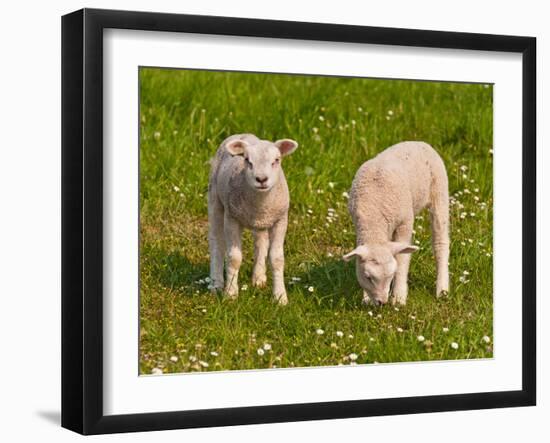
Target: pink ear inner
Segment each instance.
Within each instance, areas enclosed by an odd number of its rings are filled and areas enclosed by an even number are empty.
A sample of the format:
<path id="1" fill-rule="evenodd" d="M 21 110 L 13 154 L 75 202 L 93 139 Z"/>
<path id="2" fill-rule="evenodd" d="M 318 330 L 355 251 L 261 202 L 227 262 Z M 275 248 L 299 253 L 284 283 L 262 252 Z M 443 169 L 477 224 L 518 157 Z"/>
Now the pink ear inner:
<path id="1" fill-rule="evenodd" d="M 228 143 L 227 142 L 226 148 L 229 153 L 233 155 L 242 155 L 247 144 L 245 141 L 241 140 L 233 140 Z"/>
<path id="2" fill-rule="evenodd" d="M 283 140 L 278 140 L 275 144 L 278 148 L 283 156 L 290 154 L 296 150 L 299 144 L 295 141 L 290 139 L 281 139 Z"/>

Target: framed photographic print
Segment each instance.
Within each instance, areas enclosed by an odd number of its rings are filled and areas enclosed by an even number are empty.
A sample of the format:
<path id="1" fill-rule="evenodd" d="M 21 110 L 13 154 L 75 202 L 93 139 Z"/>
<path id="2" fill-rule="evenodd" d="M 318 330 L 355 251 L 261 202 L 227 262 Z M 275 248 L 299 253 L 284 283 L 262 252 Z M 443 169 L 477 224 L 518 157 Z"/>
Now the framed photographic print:
<path id="1" fill-rule="evenodd" d="M 62 426 L 84 434 L 92 434 L 535 405 L 536 398 L 535 285 L 536 234 L 535 73 L 535 38 L 232 18 L 84 9 L 62 17 L 62 252 Z"/>

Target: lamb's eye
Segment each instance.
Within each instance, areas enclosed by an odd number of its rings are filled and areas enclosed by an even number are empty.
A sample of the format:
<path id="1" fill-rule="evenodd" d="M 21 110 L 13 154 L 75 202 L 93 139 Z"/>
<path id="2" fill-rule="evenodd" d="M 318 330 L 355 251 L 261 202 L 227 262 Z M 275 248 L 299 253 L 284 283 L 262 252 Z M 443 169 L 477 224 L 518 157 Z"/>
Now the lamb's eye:
<path id="1" fill-rule="evenodd" d="M 247 167 L 252 168 L 252 164 L 250 160 L 247 158 L 245 158 L 245 162 L 247 166 Z"/>
<path id="2" fill-rule="evenodd" d="M 280 162 L 280 158 L 276 158 L 274 162 L 273 161 L 272 166 L 275 166 L 279 164 Z"/>

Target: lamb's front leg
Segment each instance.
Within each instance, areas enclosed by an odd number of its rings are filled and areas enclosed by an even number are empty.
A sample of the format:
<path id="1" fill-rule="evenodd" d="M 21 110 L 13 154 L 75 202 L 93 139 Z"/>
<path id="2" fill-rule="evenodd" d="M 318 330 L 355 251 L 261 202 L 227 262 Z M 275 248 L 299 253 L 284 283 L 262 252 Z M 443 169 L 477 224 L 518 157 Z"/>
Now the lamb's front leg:
<path id="1" fill-rule="evenodd" d="M 408 276 L 411 254 L 397 254 L 395 258 L 397 262 L 397 268 L 394 279 L 393 294 L 392 303 L 395 304 L 405 305 L 408 294 Z M 413 221 L 409 221 L 400 225 L 396 230 L 394 234 L 393 240 L 399 242 L 410 244 L 412 236 Z"/>
<path id="2" fill-rule="evenodd" d="M 267 279 L 266 274 L 266 260 L 269 248 L 269 232 L 266 230 L 254 230 L 254 241 L 255 257 L 252 279 L 252 285 L 258 287 L 265 287 Z"/>
<path id="3" fill-rule="evenodd" d="M 269 255 L 273 276 L 273 296 L 278 303 L 285 306 L 288 302 L 284 281 L 284 243 L 287 226 L 287 214 L 282 219 L 275 223 L 275 225 L 271 228 L 269 233 L 270 241 Z"/>
<path id="4" fill-rule="evenodd" d="M 226 295 L 232 298 L 237 298 L 239 289 L 238 284 L 238 276 L 239 270 L 242 260 L 242 247 L 241 245 L 242 229 L 241 225 L 232 217 L 226 211 L 224 219 L 224 233 L 226 248 L 226 267 L 227 269 L 226 274 L 225 291 Z"/>

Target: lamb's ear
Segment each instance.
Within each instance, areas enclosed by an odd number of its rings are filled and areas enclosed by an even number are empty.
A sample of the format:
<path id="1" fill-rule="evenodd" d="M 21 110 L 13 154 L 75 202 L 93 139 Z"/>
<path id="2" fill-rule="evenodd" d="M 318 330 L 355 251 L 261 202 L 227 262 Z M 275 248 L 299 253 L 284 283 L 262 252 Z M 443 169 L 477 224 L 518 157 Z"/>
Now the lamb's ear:
<path id="1" fill-rule="evenodd" d="M 248 143 L 243 140 L 238 139 L 230 141 L 226 145 L 226 149 L 230 154 L 234 156 L 239 155 L 243 155 L 244 151 L 244 150 L 248 145 Z"/>
<path id="2" fill-rule="evenodd" d="M 402 242 L 390 242 L 389 244 L 392 255 L 402 254 L 407 253 L 412 253 L 420 249 L 419 248 L 418 246 L 412 245 Z"/>
<path id="3" fill-rule="evenodd" d="M 291 139 L 282 139 L 275 142 L 275 146 L 280 150 L 282 156 L 285 156 L 290 154 L 294 152 L 298 147 L 298 143 L 295 141 Z"/>
<path id="4" fill-rule="evenodd" d="M 344 261 L 348 262 L 354 258 L 356 256 L 360 256 L 358 257 L 365 258 L 366 256 L 368 251 L 366 246 L 362 245 L 361 245 L 356 248 L 347 254 L 342 257 Z"/>

